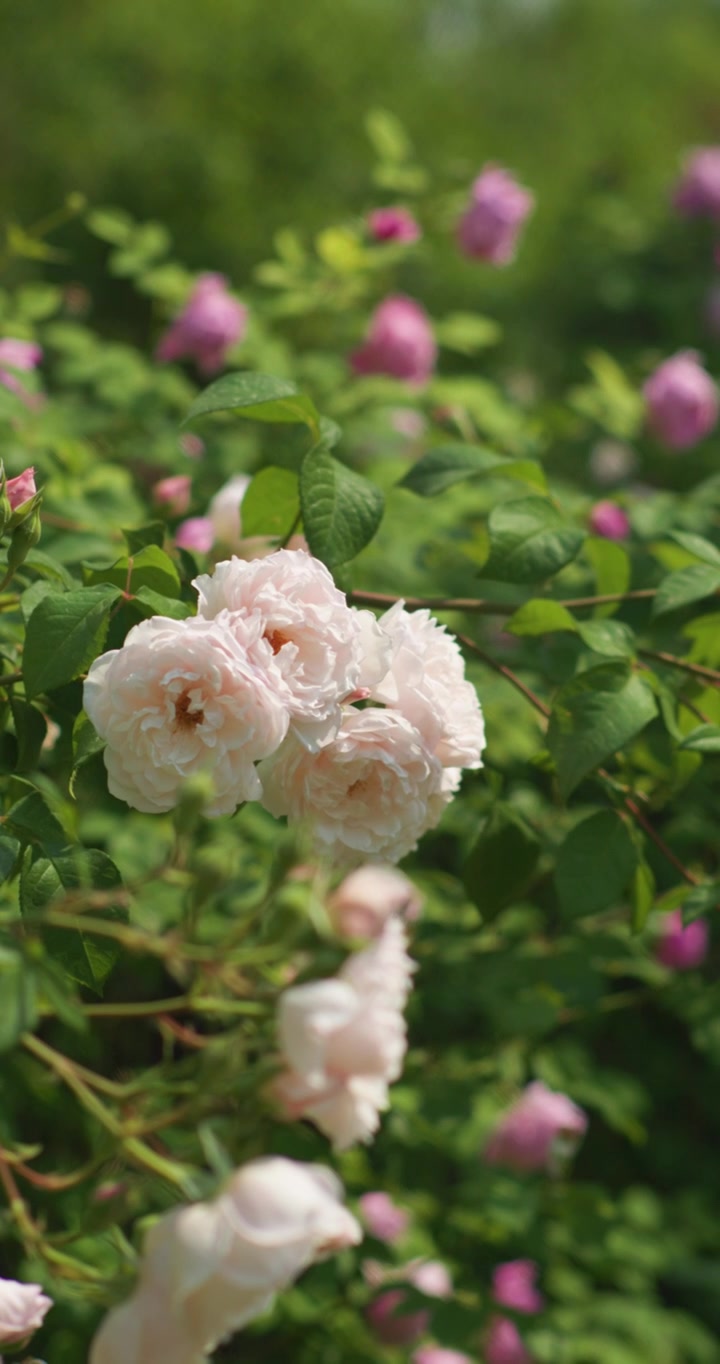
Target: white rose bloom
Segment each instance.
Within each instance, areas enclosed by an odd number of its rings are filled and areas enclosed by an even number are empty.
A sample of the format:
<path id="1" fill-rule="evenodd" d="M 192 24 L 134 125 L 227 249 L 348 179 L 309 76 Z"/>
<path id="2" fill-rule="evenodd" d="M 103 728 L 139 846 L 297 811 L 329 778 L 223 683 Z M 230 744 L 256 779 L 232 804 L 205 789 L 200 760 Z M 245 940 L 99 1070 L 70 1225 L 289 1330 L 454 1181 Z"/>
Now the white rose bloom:
<path id="1" fill-rule="evenodd" d="M 422 898 L 413 883 L 395 867 L 370 862 L 349 873 L 328 899 L 327 908 L 334 927 L 341 936 L 352 938 L 370 938 L 377 937 L 390 917 L 401 913 L 408 922 L 418 918 L 422 907 Z"/>
<path id="2" fill-rule="evenodd" d="M 216 541 L 228 547 L 234 548 L 239 543 L 242 531 L 240 510 L 243 499 L 251 480 L 249 475 L 239 474 L 230 479 L 211 500 L 206 514 L 208 519 L 212 524 Z"/>
<path id="3" fill-rule="evenodd" d="M 309 1265 L 361 1240 L 361 1227 L 341 1202 L 342 1187 L 330 1170 L 277 1157 L 252 1161 L 235 1173 L 216 1199 L 173 1211 L 159 1219 L 148 1235 L 137 1289 L 128 1302 L 107 1317 L 93 1343 L 89 1364 L 177 1364 L 201 1364 L 225 1337 L 269 1308 L 276 1293 L 287 1287 Z"/>
<path id="4" fill-rule="evenodd" d="M 380 1112 L 388 1106 L 388 1085 L 399 1077 L 406 1049 L 406 1028 L 403 1015 L 414 965 L 406 951 L 406 932 L 399 918 L 389 920 L 380 936 L 368 947 L 350 957 L 335 978 L 293 987 L 280 996 L 278 1030 L 281 1053 L 289 1069 L 275 1085 L 275 1092 L 289 1116 L 307 1116 L 330 1137 L 338 1150 L 370 1137 L 378 1128 Z"/>
<path id="5" fill-rule="evenodd" d="M 11 1345 L 24 1342 L 30 1335 L 42 1325 L 44 1317 L 53 1304 L 52 1299 L 48 1297 L 37 1283 L 25 1283 L 13 1280 L 0 1279 L 0 1345 Z"/>
<path id="6" fill-rule="evenodd" d="M 341 721 L 341 703 L 360 687 L 370 688 L 386 673 L 390 659 L 390 644 L 371 612 L 351 609 L 324 564 L 304 551 L 284 549 L 250 562 L 235 557 L 216 565 L 214 573 L 200 576 L 194 583 L 199 595 L 199 616 L 209 620 L 226 610 L 233 622 L 257 615 L 261 619 L 267 657 L 274 662 L 284 682 L 292 726 L 304 744 L 314 750 L 335 736 Z"/>
<path id="7" fill-rule="evenodd" d="M 257 625 L 241 621 L 232 632 L 222 623 L 194 619 L 181 621 L 155 616 L 131 629 L 122 648 L 105 653 L 93 662 L 84 685 L 84 705 L 92 724 L 107 744 L 104 756 L 110 792 L 142 812 L 163 812 L 175 807 L 184 780 L 198 772 L 208 772 L 216 794 L 206 813 L 213 816 L 233 812 L 240 802 L 260 797 L 261 789 L 254 762 L 276 751 L 288 728 L 288 715 L 272 674 L 265 667 L 265 647 Z"/>
<path id="8" fill-rule="evenodd" d="M 457 770 L 443 769 L 437 758 L 429 752 L 417 730 L 398 712 L 371 707 L 361 711 L 347 708 L 337 737 L 316 753 L 309 752 L 290 734 L 280 750 L 260 767 L 264 805 L 274 816 L 287 815 L 290 821 L 308 820 L 318 849 L 337 860 L 357 860 L 371 856 L 395 863 L 412 850 L 423 833 L 436 825 L 460 778 Z"/>
<path id="9" fill-rule="evenodd" d="M 372 691 L 373 698 L 399 710 L 421 733 L 427 745 L 445 767 L 479 768 L 485 744 L 483 716 L 475 688 L 465 677 L 464 662 L 458 642 L 425 610 L 407 612 L 402 602 L 397 602 L 381 617 L 380 626 L 393 643 L 393 656 L 388 673 Z"/>

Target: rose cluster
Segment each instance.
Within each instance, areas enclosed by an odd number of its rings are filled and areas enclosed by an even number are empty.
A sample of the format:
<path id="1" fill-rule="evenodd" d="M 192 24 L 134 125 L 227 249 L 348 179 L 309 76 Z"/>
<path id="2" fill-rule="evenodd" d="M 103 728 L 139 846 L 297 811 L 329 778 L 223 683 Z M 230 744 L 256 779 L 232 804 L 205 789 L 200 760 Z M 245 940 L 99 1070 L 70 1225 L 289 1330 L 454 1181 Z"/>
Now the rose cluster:
<path id="1" fill-rule="evenodd" d="M 142 812 L 165 812 L 177 806 L 185 781 L 205 773 L 214 788 L 205 813 L 213 817 L 232 812 L 243 801 L 260 800 L 272 814 L 309 825 L 318 849 L 339 860 L 379 859 L 395 863 L 413 849 L 421 835 L 436 824 L 459 784 L 463 767 L 479 768 L 484 744 L 483 717 L 474 687 L 466 680 L 459 645 L 426 611 L 410 613 L 398 602 L 378 622 L 371 612 L 350 607 L 323 564 L 303 550 L 279 550 L 260 560 L 229 559 L 194 581 L 199 597 L 198 617 L 182 621 L 156 616 L 132 628 L 122 648 L 104 653 L 91 666 L 84 687 L 84 708 L 104 743 L 110 793 Z"/>

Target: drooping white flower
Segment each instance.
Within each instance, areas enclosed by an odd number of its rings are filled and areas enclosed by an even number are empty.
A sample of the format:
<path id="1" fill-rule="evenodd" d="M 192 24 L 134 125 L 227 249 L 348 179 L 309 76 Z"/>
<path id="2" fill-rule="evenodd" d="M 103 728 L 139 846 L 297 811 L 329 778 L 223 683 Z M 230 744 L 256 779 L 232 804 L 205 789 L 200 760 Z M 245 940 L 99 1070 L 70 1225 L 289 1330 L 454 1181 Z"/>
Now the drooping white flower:
<path id="1" fill-rule="evenodd" d="M 388 669 L 391 645 L 370 612 L 351 609 L 324 564 L 304 551 L 283 549 L 251 562 L 235 557 L 217 564 L 213 573 L 199 576 L 194 583 L 199 595 L 199 615 L 209 620 L 228 611 L 230 624 L 258 616 L 268 659 L 273 660 L 282 678 L 293 728 L 304 744 L 315 750 L 336 734 L 342 717 L 341 703 L 360 687 L 371 687 Z"/>
<path id="2" fill-rule="evenodd" d="M 328 899 L 327 906 L 333 925 L 338 933 L 349 938 L 367 938 L 378 937 L 389 917 L 400 913 L 408 921 L 418 919 L 422 906 L 422 898 L 413 883 L 395 867 L 376 863 L 366 863 L 349 873 Z"/>
<path id="3" fill-rule="evenodd" d="M 148 812 L 168 811 L 176 805 L 183 782 L 197 772 L 209 773 L 216 793 L 206 813 L 213 816 L 232 812 L 241 801 L 259 798 L 261 787 L 254 763 L 277 750 L 288 728 L 288 714 L 280 693 L 281 681 L 268 671 L 264 645 L 257 622 L 239 621 L 231 631 L 223 621 L 174 620 L 156 616 L 137 625 L 129 633 L 122 648 L 102 654 L 91 666 L 84 687 L 84 704 L 91 721 L 106 744 L 104 757 L 110 792 L 136 809 Z"/>

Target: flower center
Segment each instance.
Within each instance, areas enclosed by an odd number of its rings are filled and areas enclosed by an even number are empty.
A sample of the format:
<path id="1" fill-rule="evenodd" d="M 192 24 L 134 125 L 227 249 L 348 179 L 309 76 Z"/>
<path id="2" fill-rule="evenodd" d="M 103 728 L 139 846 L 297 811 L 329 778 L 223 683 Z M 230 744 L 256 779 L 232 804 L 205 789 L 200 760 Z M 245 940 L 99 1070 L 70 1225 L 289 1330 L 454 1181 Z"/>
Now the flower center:
<path id="1" fill-rule="evenodd" d="M 175 704 L 175 728 L 184 731 L 191 730 L 204 721 L 204 712 L 202 707 L 191 709 L 193 705 L 189 691 L 185 690 L 178 698 Z"/>
<path id="2" fill-rule="evenodd" d="M 364 796 L 368 794 L 370 782 L 368 778 L 357 778 L 350 786 L 347 791 L 347 796 Z"/>
<path id="3" fill-rule="evenodd" d="M 272 649 L 274 655 L 277 655 L 280 651 L 289 641 L 288 637 L 279 630 L 270 630 L 265 633 L 264 638 L 268 641 Z"/>

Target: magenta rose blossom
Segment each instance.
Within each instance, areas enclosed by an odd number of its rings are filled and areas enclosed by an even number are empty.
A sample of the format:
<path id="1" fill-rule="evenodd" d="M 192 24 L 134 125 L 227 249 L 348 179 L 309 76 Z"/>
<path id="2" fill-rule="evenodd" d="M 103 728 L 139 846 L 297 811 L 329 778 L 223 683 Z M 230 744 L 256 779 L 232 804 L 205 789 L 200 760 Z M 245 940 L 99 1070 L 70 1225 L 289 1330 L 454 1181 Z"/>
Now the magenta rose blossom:
<path id="1" fill-rule="evenodd" d="M 692 447 L 709 434 L 718 420 L 718 391 L 711 377 L 700 363 L 696 351 L 680 351 L 661 364 L 645 383 L 643 390 L 646 403 L 648 425 L 655 435 L 671 448 L 679 450 Z"/>
<path id="2" fill-rule="evenodd" d="M 164 363 L 188 357 L 194 360 L 202 374 L 212 375 L 224 367 L 227 351 L 244 338 L 247 322 L 247 309 L 229 293 L 225 279 L 221 274 L 207 273 L 200 276 L 185 307 L 160 340 L 156 350 L 156 358 Z"/>
<path id="3" fill-rule="evenodd" d="M 499 1304 L 521 1313 L 531 1314 L 542 1311 L 544 1304 L 544 1299 L 535 1286 L 535 1280 L 537 1276 L 537 1265 L 531 1260 L 524 1259 L 503 1263 L 497 1266 L 493 1273 L 492 1290 L 494 1300 Z"/>
<path id="4" fill-rule="evenodd" d="M 673 197 L 674 206 L 685 217 L 707 217 L 716 219 L 720 218 L 720 146 L 697 148 L 686 157 L 682 175 L 675 189 Z"/>
<path id="5" fill-rule="evenodd" d="M 592 508 L 589 520 L 590 528 L 596 535 L 613 540 L 620 541 L 626 539 L 630 532 L 630 522 L 626 512 L 618 505 L 609 500 L 597 502 Z"/>
<path id="6" fill-rule="evenodd" d="M 657 959 L 668 968 L 677 971 L 690 970 L 702 964 L 707 955 L 709 940 L 708 924 L 701 918 L 683 927 L 681 910 L 678 909 L 664 916 L 660 937 L 656 950 Z"/>
<path id="7" fill-rule="evenodd" d="M 492 1319 L 485 1344 L 484 1358 L 487 1364 L 533 1364 L 532 1358 L 525 1346 L 517 1328 L 510 1319 L 498 1316 Z"/>
<path id="8" fill-rule="evenodd" d="M 12 510 L 14 511 L 25 502 L 35 496 L 37 490 L 35 485 L 34 468 L 30 467 L 14 478 L 7 480 L 5 490 Z"/>
<path id="9" fill-rule="evenodd" d="M 384 374 L 420 386 L 427 382 L 433 372 L 437 357 L 437 348 L 430 321 L 425 311 L 415 300 L 403 295 L 391 295 L 382 302 L 372 316 L 365 341 L 349 358 L 355 374 Z"/>
<path id="10" fill-rule="evenodd" d="M 518 235 L 524 222 L 534 207 L 534 195 L 517 182 L 509 172 L 500 167 L 488 164 L 472 186 L 470 202 L 458 226 L 458 240 L 463 251 L 470 257 L 485 260 L 496 266 L 508 265 L 515 258 Z"/>
<path id="11" fill-rule="evenodd" d="M 519 1171 L 527 1171 L 551 1169 L 557 1156 L 576 1147 L 584 1135 L 587 1127 L 587 1118 L 584 1112 L 565 1095 L 551 1090 L 540 1080 L 528 1085 L 517 1100 L 499 1121 L 484 1152 L 484 1159 L 490 1164 L 507 1166 Z"/>
<path id="12" fill-rule="evenodd" d="M 374 1191 L 361 1196 L 359 1205 L 362 1218 L 369 1231 L 375 1238 L 391 1245 L 403 1236 L 407 1230 L 410 1221 L 409 1214 L 395 1204 L 386 1192 Z"/>
<path id="13" fill-rule="evenodd" d="M 13 371 L 29 372 L 38 367 L 42 360 L 43 354 L 41 347 L 33 343 L 13 338 L 0 339 L 0 384 L 28 403 L 32 403 L 34 395 L 30 394 Z"/>
<path id="14" fill-rule="evenodd" d="M 400 207 L 385 207 L 370 212 L 367 221 L 370 232 L 377 241 L 393 241 L 403 243 L 411 243 L 417 241 L 421 235 L 421 230 L 417 222 L 409 211 Z"/>

